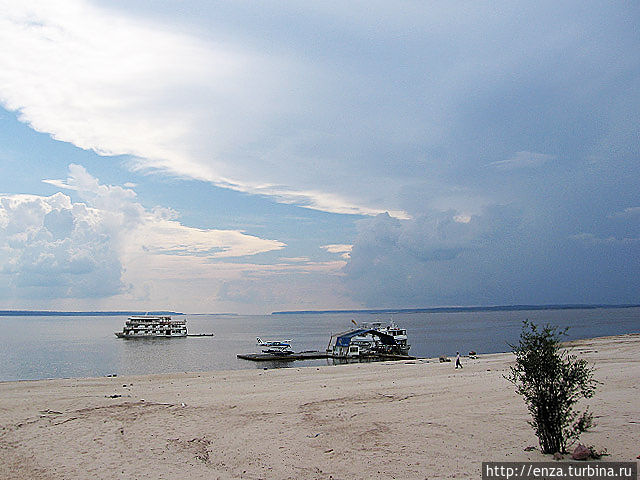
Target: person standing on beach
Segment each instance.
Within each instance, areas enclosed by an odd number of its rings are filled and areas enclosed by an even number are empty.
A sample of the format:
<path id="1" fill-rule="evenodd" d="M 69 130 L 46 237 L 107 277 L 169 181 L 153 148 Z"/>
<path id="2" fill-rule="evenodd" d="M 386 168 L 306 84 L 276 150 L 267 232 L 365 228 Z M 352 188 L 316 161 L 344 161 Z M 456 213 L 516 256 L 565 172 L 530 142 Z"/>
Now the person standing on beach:
<path id="1" fill-rule="evenodd" d="M 458 351 L 457 353 L 455 367 L 455 369 L 459 368 L 463 368 L 463 367 L 460 360 L 460 355 Z"/>

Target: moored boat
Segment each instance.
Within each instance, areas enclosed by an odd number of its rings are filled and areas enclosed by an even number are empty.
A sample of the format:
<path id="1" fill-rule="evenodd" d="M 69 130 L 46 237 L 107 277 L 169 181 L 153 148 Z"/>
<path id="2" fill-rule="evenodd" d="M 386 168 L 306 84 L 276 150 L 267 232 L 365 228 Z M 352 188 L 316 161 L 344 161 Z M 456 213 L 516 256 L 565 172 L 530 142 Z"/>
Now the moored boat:
<path id="1" fill-rule="evenodd" d="M 128 317 L 121 332 L 114 332 L 118 338 L 160 338 L 187 337 L 186 319 L 174 320 L 170 316 L 164 315 L 133 315 Z"/>
<path id="2" fill-rule="evenodd" d="M 403 357 L 407 356 L 410 348 L 406 330 L 392 323 L 384 325 L 381 321 L 370 324 L 363 324 L 354 329 L 340 333 L 332 335 L 326 352 L 335 358 L 354 358 L 398 356 Z"/>
<path id="3" fill-rule="evenodd" d="M 392 336 L 395 340 L 399 353 L 407 356 L 410 349 L 410 345 L 408 343 L 408 338 L 406 329 L 398 327 L 392 320 L 389 324 L 384 324 L 381 322 L 373 322 L 370 327 L 380 332 L 385 333 Z"/>

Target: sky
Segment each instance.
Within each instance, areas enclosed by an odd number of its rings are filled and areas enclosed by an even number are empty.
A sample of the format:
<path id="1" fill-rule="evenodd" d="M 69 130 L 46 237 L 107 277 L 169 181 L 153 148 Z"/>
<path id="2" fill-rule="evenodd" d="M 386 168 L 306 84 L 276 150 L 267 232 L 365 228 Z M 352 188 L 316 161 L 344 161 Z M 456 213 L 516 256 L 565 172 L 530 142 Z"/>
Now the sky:
<path id="1" fill-rule="evenodd" d="M 640 304 L 640 36 L 640 4 L 633 2 L 518 2 L 248 1 L 0 0 L 0 309 L 103 310 L 121 309 L 254 314 L 291 310 L 574 303 Z"/>

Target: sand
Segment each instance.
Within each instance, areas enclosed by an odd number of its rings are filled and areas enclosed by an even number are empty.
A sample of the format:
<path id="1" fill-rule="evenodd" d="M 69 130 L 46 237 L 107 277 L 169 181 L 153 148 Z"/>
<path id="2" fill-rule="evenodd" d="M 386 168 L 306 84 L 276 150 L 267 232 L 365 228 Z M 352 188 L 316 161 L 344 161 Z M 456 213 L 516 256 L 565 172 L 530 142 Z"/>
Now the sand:
<path id="1" fill-rule="evenodd" d="M 360 479 L 405 479 L 480 478 L 481 461 L 550 460 L 537 450 L 525 451 L 528 446 L 538 446 L 523 400 L 514 393 L 514 387 L 503 378 L 514 357 L 510 354 L 492 354 L 473 359 L 463 358 L 464 369 L 455 371 L 453 363 L 423 360 L 319 367 L 175 374 L 85 379 L 65 379 L 0 383 L 0 479 Z M 640 452 L 640 333 L 575 342 L 575 353 L 596 364 L 596 378 L 602 383 L 589 403 L 598 424 L 581 442 L 609 452 L 608 460 L 635 461 Z"/>

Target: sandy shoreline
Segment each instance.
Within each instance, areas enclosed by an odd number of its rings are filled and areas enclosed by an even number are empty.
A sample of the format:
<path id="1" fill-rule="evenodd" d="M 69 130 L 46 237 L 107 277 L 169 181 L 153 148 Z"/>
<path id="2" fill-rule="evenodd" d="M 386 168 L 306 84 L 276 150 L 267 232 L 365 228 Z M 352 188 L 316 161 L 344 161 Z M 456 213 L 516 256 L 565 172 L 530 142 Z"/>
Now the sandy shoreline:
<path id="1" fill-rule="evenodd" d="M 525 452 L 524 447 L 539 445 L 527 422 L 529 416 L 522 400 L 503 376 L 514 357 L 510 354 L 493 354 L 464 360 L 464 370 L 454 370 L 453 363 L 414 361 L 266 370 L 247 370 L 84 379 L 64 379 L 0 383 L 0 479 L 31 479 L 142 478 L 155 479 L 258 479 L 479 478 L 481 461 L 549 460 L 537 451 Z M 640 452 L 640 333 L 572 342 L 576 353 L 596 364 L 596 377 L 602 384 L 589 404 L 598 422 L 594 430 L 583 436 L 582 442 L 610 452 L 607 460 L 635 461 Z"/>

